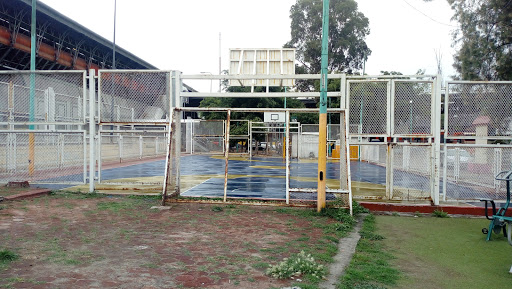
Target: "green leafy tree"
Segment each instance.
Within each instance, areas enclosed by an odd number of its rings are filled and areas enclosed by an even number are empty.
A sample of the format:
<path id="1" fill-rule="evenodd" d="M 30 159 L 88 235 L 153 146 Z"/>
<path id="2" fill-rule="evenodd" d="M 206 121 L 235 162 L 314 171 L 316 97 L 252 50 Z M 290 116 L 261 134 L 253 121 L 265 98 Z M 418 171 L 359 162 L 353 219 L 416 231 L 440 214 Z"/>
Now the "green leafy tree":
<path id="1" fill-rule="evenodd" d="M 261 98 L 206 98 L 201 101 L 200 107 L 219 107 L 242 108 L 284 108 L 284 98 L 269 98 L 263 97 Z M 231 119 L 245 119 L 258 122 L 263 121 L 264 112 L 233 112 L 231 115 Z M 251 87 L 235 86 L 230 86 L 228 81 L 224 80 L 222 84 L 224 92 L 245 92 L 247 93 L 251 91 Z M 315 123 L 316 119 L 314 114 L 300 113 L 302 114 L 292 114 L 291 117 L 302 123 Z M 226 119 L 227 115 L 223 112 L 206 112 L 201 114 L 202 118 L 211 120 L 216 119 Z M 304 103 L 297 99 L 291 98 L 286 99 L 286 108 L 305 108 Z M 282 87 L 269 87 L 269 92 L 284 92 L 286 88 Z M 266 87 L 256 86 L 253 92 L 266 92 Z M 222 73 L 227 74 L 226 70 Z M 238 129 L 233 127 L 230 129 Z"/>
<path id="2" fill-rule="evenodd" d="M 352 0 L 330 0 L 329 15 L 328 70 L 334 72 L 353 74 L 362 69 L 363 63 L 371 53 L 365 41 L 366 36 L 370 33 L 369 20 L 358 9 L 357 1 Z M 296 74 L 320 73 L 321 67 L 322 19 L 323 5 L 322 1 L 310 0 L 298 0 L 290 9 L 291 27 L 291 40 L 284 45 L 289 48 L 296 48 L 298 65 L 296 67 Z M 319 91 L 319 81 L 307 80 L 297 80 L 296 89 L 300 91 Z M 328 84 L 328 91 L 340 91 L 340 80 L 330 80 Z M 336 108 L 340 106 L 340 98 L 330 97 L 328 107 Z M 339 123 L 339 115 L 334 115 L 328 119 L 332 123 Z"/>
<path id="3" fill-rule="evenodd" d="M 328 69 L 331 71 L 352 73 L 361 69 L 365 58 L 372 54 L 366 43 L 365 38 L 370 32 L 368 19 L 358 9 L 356 1 L 352 0 L 331 0 L 329 8 L 329 57 Z M 296 73 L 319 73 L 321 68 L 322 1 L 312 0 L 297 0 L 296 4 L 292 6 L 290 11 L 291 23 L 291 39 L 284 47 L 292 47 L 297 49 L 297 59 L 300 64 L 297 68 Z"/>
<path id="4" fill-rule="evenodd" d="M 454 45 L 457 49 L 454 59 L 454 67 L 460 75 L 463 80 L 512 80 L 512 1 L 508 0 L 447 0 L 454 12 L 453 19 L 459 22 L 459 28 L 454 31 L 453 37 Z M 430 3 L 433 0 L 423 0 Z"/>

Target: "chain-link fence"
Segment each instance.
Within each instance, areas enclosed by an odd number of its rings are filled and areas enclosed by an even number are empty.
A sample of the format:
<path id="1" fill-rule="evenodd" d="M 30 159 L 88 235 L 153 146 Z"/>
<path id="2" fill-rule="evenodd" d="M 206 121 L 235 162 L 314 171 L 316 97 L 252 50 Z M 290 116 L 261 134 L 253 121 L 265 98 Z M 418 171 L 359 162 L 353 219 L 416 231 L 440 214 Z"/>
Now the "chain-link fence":
<path id="1" fill-rule="evenodd" d="M 190 135 L 191 146 L 192 150 L 191 153 L 196 154 L 223 154 L 225 149 L 224 150 L 225 130 L 225 122 L 222 120 L 212 120 L 208 121 L 204 120 L 194 120 L 191 126 L 187 126 L 187 130 L 185 131 L 184 135 Z"/>
<path id="2" fill-rule="evenodd" d="M 402 136 L 413 135 L 418 138 L 421 135 L 432 135 L 432 111 L 433 89 L 433 82 L 407 81 L 394 81 L 394 100 L 392 108 L 394 112 L 393 119 L 393 136 Z"/>
<path id="3" fill-rule="evenodd" d="M 444 146 L 442 162 L 443 166 L 442 191 L 443 199 L 448 201 L 475 200 L 486 198 L 501 200 L 506 198 L 505 182 L 495 180 L 496 175 L 502 171 L 512 170 L 512 150 L 510 144 L 510 138 L 512 134 L 512 82 L 479 82 L 457 81 L 448 83 L 444 109 L 445 113 L 445 121 L 444 125 L 446 142 Z"/>
<path id="4" fill-rule="evenodd" d="M 138 132 L 134 131 L 115 134 L 105 133 L 101 133 L 101 163 L 104 164 L 119 163 L 136 160 L 141 160 L 147 158 L 161 157 L 165 156 L 167 147 L 167 137 L 165 132 L 158 135 L 146 135 L 142 132 Z"/>
<path id="5" fill-rule="evenodd" d="M 86 181 L 85 165 L 86 157 L 86 133 L 83 127 L 86 123 L 85 114 L 85 73 L 81 71 L 64 72 L 60 71 L 38 71 L 33 73 L 26 71 L 8 72 L 0 72 L 0 182 L 19 181 L 28 181 L 32 183 L 60 183 L 64 184 L 82 183 Z"/>
<path id="6" fill-rule="evenodd" d="M 393 174 L 392 184 L 389 190 L 392 194 L 391 199 L 410 200 L 430 199 L 432 188 L 432 177 L 431 162 L 432 146 L 428 145 L 415 145 L 401 144 L 392 146 L 393 160 L 392 164 Z"/>
<path id="7" fill-rule="evenodd" d="M 493 146 L 487 145 L 449 144 L 446 147 L 446 161 L 443 163 L 445 172 L 443 180 L 443 192 L 445 200 L 478 200 L 484 198 L 489 198 L 498 200 L 502 200 L 506 198 L 506 183 L 494 179 L 499 172 L 512 170 L 512 146 L 508 145 Z"/>
<path id="8" fill-rule="evenodd" d="M 430 199 L 434 181 L 432 176 L 434 127 L 435 80 L 410 79 L 406 78 L 385 79 L 348 80 L 347 85 L 347 98 L 350 115 L 349 120 L 350 143 L 354 146 L 354 165 L 356 172 L 353 176 L 353 180 L 360 182 L 358 186 L 362 188 L 357 190 L 356 198 L 364 198 L 412 200 Z M 414 140 L 425 144 L 410 144 Z"/>
<path id="9" fill-rule="evenodd" d="M 448 82 L 445 106 L 446 116 L 446 136 L 456 138 L 466 138 L 477 137 L 482 139 L 501 138 L 511 139 L 512 133 L 512 83 L 504 82 Z"/>
<path id="10" fill-rule="evenodd" d="M 125 123 L 168 122 L 170 111 L 170 97 L 171 93 L 170 82 L 170 72 L 160 71 L 99 71 L 99 83 L 100 123 Z"/>
<path id="11" fill-rule="evenodd" d="M 3 182 L 16 181 L 28 181 L 32 183 L 85 183 L 85 133 L 64 133 L 34 132 L 18 133 L 0 132 L 0 178 Z"/>
<path id="12" fill-rule="evenodd" d="M 382 81 L 377 80 L 373 81 L 348 81 L 348 91 L 349 125 L 350 129 L 349 133 L 352 135 L 384 135 L 389 133 L 387 125 L 388 124 L 389 98 L 389 90 L 390 86 L 389 81 Z"/>

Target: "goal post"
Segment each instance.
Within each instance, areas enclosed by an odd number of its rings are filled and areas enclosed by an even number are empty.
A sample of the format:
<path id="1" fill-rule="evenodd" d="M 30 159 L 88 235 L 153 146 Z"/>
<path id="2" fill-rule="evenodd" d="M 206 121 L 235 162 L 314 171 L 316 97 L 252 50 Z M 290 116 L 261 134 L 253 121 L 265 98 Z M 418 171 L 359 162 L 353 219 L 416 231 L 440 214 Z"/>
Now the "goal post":
<path id="1" fill-rule="evenodd" d="M 300 204 L 311 203 L 315 201 L 316 183 L 311 181 L 315 176 L 315 171 L 310 168 L 318 164 L 319 153 L 314 148 L 318 148 L 319 136 L 310 130 L 303 133 L 297 128 L 297 133 L 291 134 L 290 115 L 310 113 L 314 114 L 318 113 L 318 109 L 300 109 L 290 108 L 286 109 L 258 108 L 211 108 L 188 107 L 184 108 L 174 108 L 172 119 L 169 144 L 165 174 L 166 183 L 163 194 L 164 201 L 169 198 L 180 196 L 182 192 L 186 192 L 191 187 L 181 188 L 180 183 L 180 178 L 187 178 L 196 183 L 192 186 L 197 193 L 205 183 L 217 184 L 218 194 L 207 192 L 208 196 L 216 195 L 224 201 L 241 199 L 235 192 L 242 190 L 236 186 L 259 189 L 257 184 L 261 178 L 270 179 L 272 184 L 279 183 L 284 184 L 280 197 L 271 196 L 261 195 L 254 199 L 272 199 L 276 201 L 280 200 L 289 204 Z M 180 144 L 183 134 L 180 127 L 188 120 L 180 120 L 182 112 L 193 112 L 197 113 L 214 112 L 218 115 L 230 115 L 244 113 L 262 113 L 277 121 L 284 121 L 285 125 L 280 131 L 275 130 L 271 132 L 282 134 L 282 137 L 274 137 L 283 143 L 266 143 L 267 146 L 283 146 L 284 158 L 258 155 L 252 158 L 248 155 L 240 154 L 237 150 L 241 135 L 236 135 L 229 131 L 230 121 L 224 121 L 224 133 L 221 137 L 225 146 L 224 154 L 215 154 L 207 155 L 192 151 L 188 152 Z M 347 139 L 347 112 L 343 109 L 328 109 L 327 113 L 340 119 L 339 127 L 332 129 L 333 133 L 325 137 L 325 142 L 334 140 L 339 146 L 340 155 L 339 159 L 329 159 L 329 169 L 326 173 L 328 202 L 336 200 L 344 207 L 352 210 L 352 198 L 350 182 L 350 172 Z M 213 169 L 202 166 L 191 168 L 192 162 L 190 157 L 198 156 L 206 160 L 212 158 L 223 161 L 217 163 L 216 174 L 209 173 L 202 177 L 187 176 L 192 170 L 198 174 L 202 170 L 212 171 Z M 246 166 L 247 176 L 241 176 L 239 172 L 231 172 L 231 169 L 239 170 L 242 166 Z M 248 145 L 253 146 L 251 130 L 248 135 L 243 134 L 244 139 L 249 138 Z M 300 147 L 296 151 L 297 155 L 292 155 L 292 142 Z M 251 128 L 257 127 L 249 119 L 248 123 L 239 122 Z M 217 144 L 202 143 L 206 148 Z M 181 153 L 185 159 L 180 162 Z M 183 167 L 184 175 L 179 171 Z M 267 166 L 268 162 L 276 164 Z M 268 126 L 268 130 L 276 128 Z M 208 120 L 211 122 L 220 120 Z"/>

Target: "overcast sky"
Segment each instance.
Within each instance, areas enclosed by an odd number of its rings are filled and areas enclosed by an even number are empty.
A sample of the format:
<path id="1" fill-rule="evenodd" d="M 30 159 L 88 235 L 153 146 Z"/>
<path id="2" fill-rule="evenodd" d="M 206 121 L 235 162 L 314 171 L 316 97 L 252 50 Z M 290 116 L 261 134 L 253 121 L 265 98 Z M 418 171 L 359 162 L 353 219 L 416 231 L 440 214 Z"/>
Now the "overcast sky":
<path id="1" fill-rule="evenodd" d="M 217 74 L 219 70 L 219 31 L 221 36 L 222 69 L 228 69 L 228 48 L 279 48 L 290 39 L 290 24 L 289 11 L 295 0 L 117 0 L 116 44 L 161 69 L 170 70 L 179 70 L 187 74 L 206 72 Z M 456 24 L 450 21 L 453 12 L 445 0 L 436 0 L 430 3 L 425 3 L 421 0 L 355 0 L 359 5 L 359 10 L 369 18 L 371 31 L 366 41 L 372 52 L 366 64 L 366 74 L 378 74 L 383 70 L 413 74 L 419 69 L 426 69 L 427 74 L 437 73 L 435 50 L 441 50 L 445 78 L 454 74 L 451 32 Z M 43 0 L 44 3 L 109 40 L 113 40 L 113 22 L 114 0 Z"/>

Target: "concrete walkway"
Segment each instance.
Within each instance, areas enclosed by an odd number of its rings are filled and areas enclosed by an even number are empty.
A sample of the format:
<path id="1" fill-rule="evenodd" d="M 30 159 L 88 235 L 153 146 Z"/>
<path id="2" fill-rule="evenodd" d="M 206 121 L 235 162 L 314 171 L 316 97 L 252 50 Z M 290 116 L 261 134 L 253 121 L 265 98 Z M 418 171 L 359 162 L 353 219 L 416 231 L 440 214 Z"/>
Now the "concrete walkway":
<path id="1" fill-rule="evenodd" d="M 338 252 L 334 258 L 334 262 L 329 266 L 329 274 L 326 280 L 319 284 L 319 288 L 328 289 L 334 289 L 340 278 L 344 273 L 347 266 L 349 265 L 356 248 L 357 244 L 360 239 L 360 235 L 359 232 L 362 226 L 364 219 L 366 215 L 362 215 L 358 217 L 356 226 L 355 226 L 353 231 L 346 237 L 341 239 L 338 244 Z"/>

